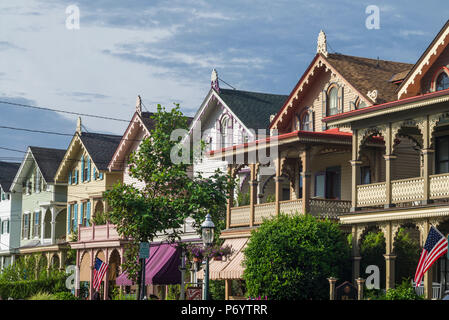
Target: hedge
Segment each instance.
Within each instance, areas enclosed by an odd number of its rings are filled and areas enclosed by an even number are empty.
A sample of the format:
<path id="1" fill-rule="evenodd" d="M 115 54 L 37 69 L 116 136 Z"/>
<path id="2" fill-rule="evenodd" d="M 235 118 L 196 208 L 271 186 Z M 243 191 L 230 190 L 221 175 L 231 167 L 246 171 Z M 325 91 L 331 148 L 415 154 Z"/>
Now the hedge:
<path id="1" fill-rule="evenodd" d="M 65 284 L 66 277 L 57 277 L 53 278 L 39 280 L 27 280 L 11 282 L 0 282 L 0 295 L 1 299 L 5 300 L 9 298 L 18 299 L 25 299 L 41 292 L 46 292 L 51 293 L 58 292 L 67 291 Z"/>

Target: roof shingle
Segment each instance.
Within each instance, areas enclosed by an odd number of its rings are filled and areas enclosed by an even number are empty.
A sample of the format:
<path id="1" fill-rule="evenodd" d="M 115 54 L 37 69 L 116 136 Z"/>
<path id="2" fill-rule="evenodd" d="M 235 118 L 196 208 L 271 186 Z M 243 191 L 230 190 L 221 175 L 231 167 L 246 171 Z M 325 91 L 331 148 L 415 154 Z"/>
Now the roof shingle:
<path id="1" fill-rule="evenodd" d="M 79 136 L 83 144 L 87 150 L 98 170 L 108 170 L 108 165 L 111 160 L 113 155 L 119 144 L 123 136 L 105 134 L 85 132 L 82 132 Z"/>
<path id="2" fill-rule="evenodd" d="M 9 192 L 10 187 L 12 183 L 21 164 L 20 163 L 16 163 L 0 161 L 0 185 L 4 192 Z"/>

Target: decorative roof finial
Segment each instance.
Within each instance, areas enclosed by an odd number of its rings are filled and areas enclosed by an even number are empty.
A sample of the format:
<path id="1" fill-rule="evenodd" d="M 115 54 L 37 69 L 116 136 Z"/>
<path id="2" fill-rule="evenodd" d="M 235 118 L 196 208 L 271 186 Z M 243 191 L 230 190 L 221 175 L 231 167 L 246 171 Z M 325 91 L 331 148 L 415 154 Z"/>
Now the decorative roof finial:
<path id="1" fill-rule="evenodd" d="M 321 30 L 318 36 L 317 45 L 317 53 L 321 53 L 322 54 L 326 57 L 328 56 L 327 45 L 326 34 Z"/>
<path id="2" fill-rule="evenodd" d="M 142 103 L 140 95 L 137 96 L 136 105 L 136 111 L 140 116 L 142 112 Z"/>
<path id="3" fill-rule="evenodd" d="M 80 134 L 81 134 L 82 128 L 82 126 L 81 117 L 78 117 L 77 121 L 77 125 L 76 132 Z"/>
<path id="4" fill-rule="evenodd" d="M 211 78 L 211 88 L 215 89 L 218 93 L 220 91 L 218 79 L 218 74 L 216 70 L 217 69 L 213 69 L 212 71 Z"/>

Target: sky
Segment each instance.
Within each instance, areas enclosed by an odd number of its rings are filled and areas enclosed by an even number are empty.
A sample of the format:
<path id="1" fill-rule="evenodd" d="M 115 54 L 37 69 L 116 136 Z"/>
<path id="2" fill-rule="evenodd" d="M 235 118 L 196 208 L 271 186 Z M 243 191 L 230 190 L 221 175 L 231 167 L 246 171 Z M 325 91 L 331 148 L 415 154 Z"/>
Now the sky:
<path id="1" fill-rule="evenodd" d="M 240 90 L 285 94 L 289 94 L 315 55 L 318 32 L 322 29 L 326 32 L 329 51 L 358 56 L 413 63 L 419 58 L 449 17 L 449 7 L 446 0 L 419 1 L 307 0 L 286 1 L 236 0 L 219 1 L 187 0 L 178 1 L 140 0 L 115 1 L 95 0 L 66 1 L 52 0 L 0 0 L 0 101 L 6 101 L 129 120 L 134 113 L 137 94 L 141 96 L 145 107 L 152 112 L 159 103 L 170 109 L 177 102 L 186 116 L 193 116 L 209 90 L 211 71 L 215 67 L 220 78 Z M 22 108 L 0 103 L 0 160 L 20 162 L 28 145 L 66 149 L 75 130 L 77 116 L 66 114 Z M 122 135 L 128 123 L 82 116 L 83 127 L 90 131 Z M 379 8 L 379 29 L 367 29 L 366 21 L 370 14 L 365 11 L 370 4 Z M 69 8 L 74 5 L 79 9 L 79 29 L 68 28 L 66 21 L 73 22 Z M 53 135 L 5 129 L 1 126 L 60 132 L 70 135 Z M 2 148 L 14 149 L 22 152 L 9 151 Z M 222 80 L 221 87 L 227 87 Z"/>

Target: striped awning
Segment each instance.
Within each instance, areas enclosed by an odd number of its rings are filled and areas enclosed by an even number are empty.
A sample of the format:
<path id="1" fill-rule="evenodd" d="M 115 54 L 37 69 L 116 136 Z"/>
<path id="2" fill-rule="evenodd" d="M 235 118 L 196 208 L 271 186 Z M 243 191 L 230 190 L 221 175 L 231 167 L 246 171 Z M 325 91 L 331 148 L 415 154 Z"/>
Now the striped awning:
<path id="1" fill-rule="evenodd" d="M 232 255 L 225 260 L 221 261 L 211 260 L 209 267 L 209 278 L 212 280 L 239 279 L 242 279 L 244 269 L 241 263 L 242 263 L 244 257 L 242 252 L 248 242 L 248 238 L 244 238 L 226 239 L 222 246 L 230 245 L 233 251 Z M 204 279 L 204 271 L 202 270 L 197 273 L 197 279 Z"/>

